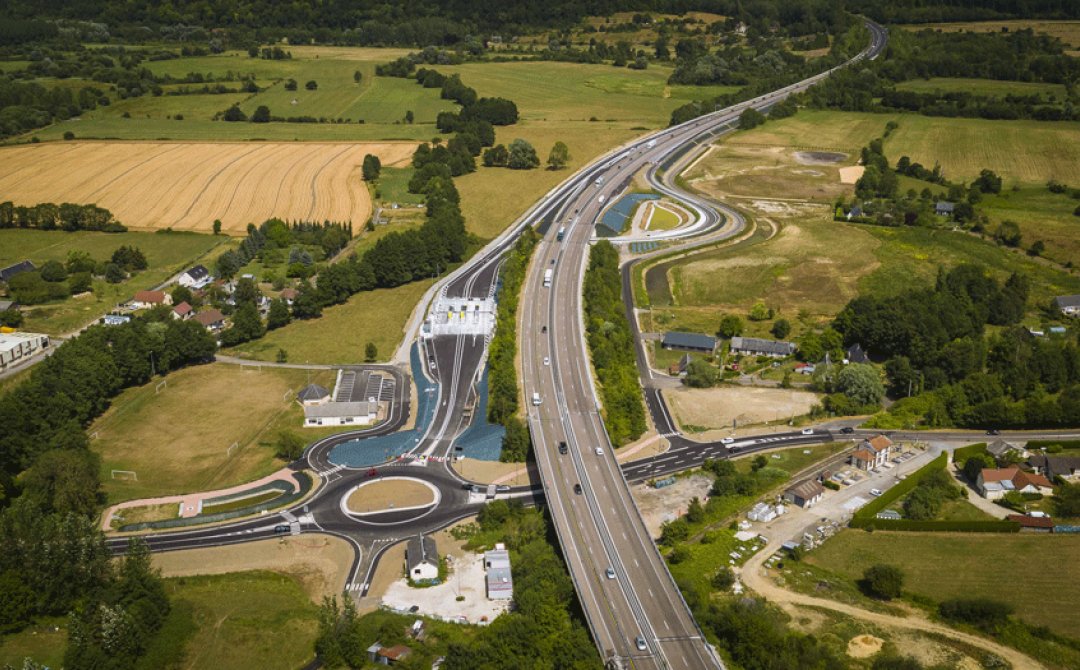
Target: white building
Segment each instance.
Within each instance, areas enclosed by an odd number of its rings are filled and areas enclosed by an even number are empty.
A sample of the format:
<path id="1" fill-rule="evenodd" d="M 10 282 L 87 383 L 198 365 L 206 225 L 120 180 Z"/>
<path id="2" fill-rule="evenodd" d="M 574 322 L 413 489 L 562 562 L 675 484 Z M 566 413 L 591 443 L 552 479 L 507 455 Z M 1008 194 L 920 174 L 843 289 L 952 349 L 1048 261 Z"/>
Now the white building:
<path id="1" fill-rule="evenodd" d="M 187 287 L 191 289 L 198 289 L 202 288 L 209 283 L 211 279 L 209 271 L 203 265 L 197 265 L 182 274 L 177 281 L 179 285 Z"/>
<path id="2" fill-rule="evenodd" d="M 434 539 L 428 536 L 417 536 L 409 539 L 406 550 L 408 576 L 410 580 L 424 580 L 437 579 L 439 575 L 439 558 L 437 552 L 437 547 Z"/>
<path id="3" fill-rule="evenodd" d="M 486 579 L 487 597 L 492 600 L 503 599 L 511 599 L 513 595 L 513 582 L 509 554 L 503 543 L 497 543 L 495 550 L 486 552 L 484 556 L 484 562 L 486 570 Z"/>
<path id="4" fill-rule="evenodd" d="M 308 405 L 304 406 L 305 418 L 304 427 L 348 425 L 367 425 L 376 421 L 378 410 L 378 402 L 331 402 L 319 405 Z"/>
<path id="5" fill-rule="evenodd" d="M 50 340 L 48 335 L 22 332 L 0 334 L 0 371 L 4 371 L 22 361 L 40 353 L 50 347 Z"/>

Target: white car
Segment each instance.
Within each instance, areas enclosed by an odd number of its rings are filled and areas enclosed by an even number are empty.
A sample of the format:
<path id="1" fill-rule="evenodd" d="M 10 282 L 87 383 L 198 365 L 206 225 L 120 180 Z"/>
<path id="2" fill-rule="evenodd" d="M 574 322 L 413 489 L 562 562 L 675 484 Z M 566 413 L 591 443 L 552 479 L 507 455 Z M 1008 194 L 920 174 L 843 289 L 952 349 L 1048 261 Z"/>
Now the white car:
<path id="1" fill-rule="evenodd" d="M 550 361 L 549 357 L 545 357 L 543 360 L 543 364 L 546 366 L 548 366 L 550 365 Z"/>
<path id="2" fill-rule="evenodd" d="M 601 456 L 605 455 L 604 454 L 604 450 L 600 447 L 596 447 L 595 450 L 596 455 Z"/>
<path id="3" fill-rule="evenodd" d="M 801 431 L 801 434 L 806 435 L 813 435 L 815 431 L 811 428 L 806 428 Z"/>
<path id="4" fill-rule="evenodd" d="M 726 445 L 734 443 L 735 439 L 736 438 L 730 437 L 726 437 L 721 440 L 722 444 Z"/>
<path id="5" fill-rule="evenodd" d="M 606 575 L 607 579 L 614 579 L 616 575 L 614 569 L 609 567 L 606 571 Z"/>
<path id="6" fill-rule="evenodd" d="M 870 490 L 870 494 L 876 497 L 880 497 L 884 493 L 880 490 L 875 488 Z"/>
<path id="7" fill-rule="evenodd" d="M 638 636 L 635 641 L 636 647 L 639 651 L 645 651 L 647 648 L 644 638 L 640 636 Z"/>

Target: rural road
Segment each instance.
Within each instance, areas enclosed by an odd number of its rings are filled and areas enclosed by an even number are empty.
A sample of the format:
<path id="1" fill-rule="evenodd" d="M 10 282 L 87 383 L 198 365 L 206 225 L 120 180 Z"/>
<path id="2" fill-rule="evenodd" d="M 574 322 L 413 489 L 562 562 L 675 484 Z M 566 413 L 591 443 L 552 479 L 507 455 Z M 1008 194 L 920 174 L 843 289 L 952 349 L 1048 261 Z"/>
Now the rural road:
<path id="1" fill-rule="evenodd" d="M 765 575 L 762 563 L 775 552 L 764 549 L 753 556 L 737 573 L 746 587 L 787 610 L 793 605 L 824 608 L 886 627 L 901 628 L 942 635 L 991 652 L 1010 662 L 1014 670 L 1046 670 L 1044 666 L 1025 654 L 987 638 L 959 631 L 954 628 L 927 620 L 920 614 L 913 611 L 911 616 L 907 618 L 874 612 L 843 603 L 793 592 L 777 586 L 773 579 Z"/>

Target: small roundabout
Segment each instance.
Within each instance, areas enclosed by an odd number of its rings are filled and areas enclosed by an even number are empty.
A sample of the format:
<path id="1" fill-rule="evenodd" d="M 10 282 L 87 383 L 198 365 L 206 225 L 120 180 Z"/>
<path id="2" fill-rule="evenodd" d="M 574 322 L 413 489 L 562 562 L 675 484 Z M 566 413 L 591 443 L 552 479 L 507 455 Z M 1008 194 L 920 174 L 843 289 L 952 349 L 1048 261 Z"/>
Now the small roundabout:
<path id="1" fill-rule="evenodd" d="M 363 482 L 347 490 L 339 499 L 341 512 L 354 521 L 371 526 L 393 526 L 416 521 L 428 515 L 437 508 L 442 499 L 442 493 L 435 484 L 415 477 L 401 476 L 388 476 Z"/>

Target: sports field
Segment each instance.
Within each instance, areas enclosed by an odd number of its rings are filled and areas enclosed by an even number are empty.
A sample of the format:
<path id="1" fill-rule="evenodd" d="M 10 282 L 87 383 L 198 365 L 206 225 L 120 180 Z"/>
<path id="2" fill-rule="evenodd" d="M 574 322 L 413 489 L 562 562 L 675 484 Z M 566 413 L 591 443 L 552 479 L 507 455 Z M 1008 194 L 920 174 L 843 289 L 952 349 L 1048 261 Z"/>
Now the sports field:
<path id="1" fill-rule="evenodd" d="M 911 533 L 846 530 L 808 554 L 807 561 L 840 573 L 850 578 L 861 578 L 864 569 L 878 563 L 898 565 L 906 573 L 905 590 L 942 600 L 959 597 L 988 597 L 1015 605 L 1018 616 L 1028 623 L 1047 626 L 1059 633 L 1080 638 L 1080 610 L 1076 606 L 1080 593 L 1080 587 L 1070 570 L 1080 559 L 1080 535 Z"/>
<path id="2" fill-rule="evenodd" d="M 407 162 L 416 146 L 411 143 L 349 144 L 131 143 L 67 143 L 12 147 L 0 150 L 0 192 L 20 206 L 51 202 L 94 203 L 110 210 L 119 221 L 131 228 L 211 231 L 214 219 L 220 219 L 226 232 L 242 234 L 248 224 L 274 217 L 295 220 L 367 221 L 371 210 L 370 196 L 360 174 L 364 155 L 377 154 L 384 165 L 394 166 Z"/>
<path id="3" fill-rule="evenodd" d="M 264 435 L 264 430 L 291 402 L 282 401 L 286 391 L 302 389 L 308 382 L 308 373 L 302 370 L 264 368 L 260 371 L 242 370 L 237 365 L 215 364 L 188 367 L 165 377 L 166 385 L 157 392 L 157 382 L 124 391 L 105 414 L 91 425 L 87 433 L 98 434 L 90 446 L 102 456 L 103 485 L 110 504 L 127 500 L 219 489 L 254 480 L 283 466 L 274 457 L 272 448 L 259 443 L 272 443 L 277 435 Z M 311 381 L 332 386 L 333 372 L 313 371 Z M 112 470 L 136 471 L 137 481 L 123 475 L 112 478 Z M 235 443 L 239 445 L 227 457 L 228 448 Z"/>
<path id="4" fill-rule="evenodd" d="M 892 163 L 904 156 L 929 167 L 939 162 L 946 179 L 971 182 L 984 169 L 991 169 L 1003 178 L 1006 188 L 1015 185 L 1043 185 L 1052 178 L 1067 184 L 1080 184 L 1080 125 L 1069 123 L 1022 121 L 995 121 L 979 119 L 958 119 L 912 115 L 867 114 L 824 111 L 802 111 L 794 117 L 766 124 L 748 133 L 739 133 L 727 142 L 738 145 L 805 147 L 856 153 L 873 139 L 882 135 L 888 121 L 896 121 L 901 125 L 885 141 L 885 152 Z"/>

